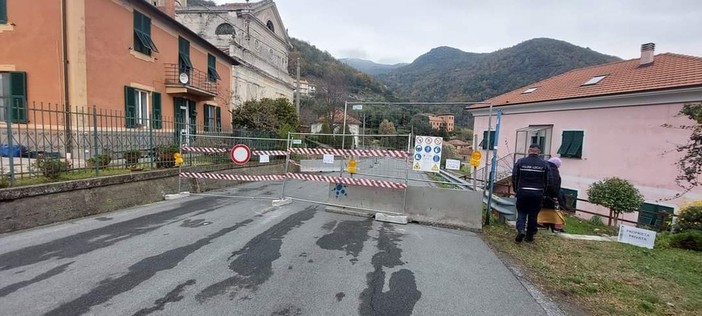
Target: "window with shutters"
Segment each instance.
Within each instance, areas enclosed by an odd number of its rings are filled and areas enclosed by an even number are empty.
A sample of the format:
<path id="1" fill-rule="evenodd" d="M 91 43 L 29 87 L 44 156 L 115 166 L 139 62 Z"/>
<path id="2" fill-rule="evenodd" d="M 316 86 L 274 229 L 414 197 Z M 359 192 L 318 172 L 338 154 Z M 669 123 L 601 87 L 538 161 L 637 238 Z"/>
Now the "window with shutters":
<path id="1" fill-rule="evenodd" d="M 193 67 L 190 58 L 190 42 L 185 39 L 179 36 L 179 69 L 181 73 L 189 73 Z"/>
<path id="2" fill-rule="evenodd" d="M 147 128 L 151 126 L 155 129 L 162 129 L 161 95 L 158 93 L 141 90 L 130 87 L 125 87 L 125 127 L 130 128 Z"/>
<path id="3" fill-rule="evenodd" d="M 5 122 L 9 121 L 13 123 L 28 123 L 27 93 L 27 87 L 26 72 L 5 72 L 0 74 L 0 121 Z"/>
<path id="4" fill-rule="evenodd" d="M 211 105 L 205 105 L 204 112 L 204 131 L 208 132 L 211 131 L 216 131 L 217 124 L 216 123 L 216 107 Z"/>
<path id="5" fill-rule="evenodd" d="M 483 149 L 483 150 L 487 150 L 488 149 L 487 142 L 488 135 L 488 131 L 484 131 L 483 134 L 483 138 L 479 145 L 479 147 Z M 494 148 L 496 143 L 497 143 L 495 137 L 495 131 L 493 130 L 494 131 L 490 131 L 490 143 L 492 144 L 491 148 Z"/>
<path id="6" fill-rule="evenodd" d="M 151 20 L 146 16 L 135 10 L 133 14 L 134 16 L 134 50 L 139 52 L 150 56 L 152 52 L 158 52 L 157 48 L 151 37 Z"/>
<path id="7" fill-rule="evenodd" d="M 5 0 L 0 0 L 0 24 L 7 24 L 8 19 L 7 16 L 7 1 Z"/>
<path id="8" fill-rule="evenodd" d="M 562 157 L 573 158 L 582 158 L 582 151 L 584 136 L 584 131 L 563 131 L 561 145 L 558 150 L 558 154 Z"/>
<path id="9" fill-rule="evenodd" d="M 208 54 L 208 77 L 209 81 L 216 82 L 217 80 L 221 80 L 221 78 L 218 73 L 216 69 L 216 57 L 210 54 Z"/>
<path id="10" fill-rule="evenodd" d="M 674 209 L 671 207 L 655 204 L 649 203 L 643 203 L 639 209 L 637 222 L 638 222 L 639 227 L 645 227 L 647 226 L 654 227 L 658 225 L 674 212 Z"/>

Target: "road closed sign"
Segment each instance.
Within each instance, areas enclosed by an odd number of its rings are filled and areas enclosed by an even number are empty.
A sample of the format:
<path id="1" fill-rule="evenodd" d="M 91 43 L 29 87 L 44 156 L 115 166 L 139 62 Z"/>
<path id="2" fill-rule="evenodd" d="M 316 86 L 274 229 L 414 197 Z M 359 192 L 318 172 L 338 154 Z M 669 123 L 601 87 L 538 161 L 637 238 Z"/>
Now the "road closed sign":
<path id="1" fill-rule="evenodd" d="M 239 165 L 243 165 L 247 163 L 250 159 L 251 157 L 251 151 L 248 146 L 242 144 L 238 144 L 233 147 L 230 152 L 230 157 L 235 164 Z"/>
<path id="2" fill-rule="evenodd" d="M 440 169 L 441 158 L 442 152 L 443 138 L 439 137 L 423 136 L 416 136 L 415 141 L 413 155 L 412 169 L 416 171 L 433 172 L 438 173 Z"/>

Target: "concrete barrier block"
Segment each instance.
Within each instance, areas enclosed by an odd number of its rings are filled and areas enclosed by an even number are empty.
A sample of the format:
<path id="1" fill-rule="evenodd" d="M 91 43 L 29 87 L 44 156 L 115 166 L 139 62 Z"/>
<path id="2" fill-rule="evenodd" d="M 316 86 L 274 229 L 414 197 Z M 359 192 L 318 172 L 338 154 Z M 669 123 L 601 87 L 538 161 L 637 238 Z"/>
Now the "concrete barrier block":
<path id="1" fill-rule="evenodd" d="M 277 207 L 278 207 L 290 204 L 292 203 L 292 199 L 288 198 L 282 198 L 284 199 L 274 200 L 272 202 L 272 206 Z"/>
<path id="2" fill-rule="evenodd" d="M 191 196 L 190 195 L 190 192 L 189 192 L 185 191 L 187 192 L 182 192 L 174 194 L 166 194 L 165 196 L 165 200 L 173 200 L 182 198 Z"/>
<path id="3" fill-rule="evenodd" d="M 384 222 L 388 222 L 398 224 L 408 224 L 408 217 L 404 215 L 392 215 L 381 213 L 376 213 L 375 216 L 375 220 Z"/>

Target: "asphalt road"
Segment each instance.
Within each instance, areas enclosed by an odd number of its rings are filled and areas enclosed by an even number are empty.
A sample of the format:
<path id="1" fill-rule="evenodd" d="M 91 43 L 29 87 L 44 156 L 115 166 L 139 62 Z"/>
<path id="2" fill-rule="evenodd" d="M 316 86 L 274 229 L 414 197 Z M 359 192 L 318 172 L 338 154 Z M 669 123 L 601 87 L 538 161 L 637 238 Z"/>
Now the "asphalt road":
<path id="1" fill-rule="evenodd" d="M 269 200 L 232 198 L 228 195 L 271 197 L 280 193 L 279 184 L 252 183 L 210 194 L 169 201 L 16 233 L 0 235 L 0 315 L 7 315 L 321 315 L 543 315 L 546 311 L 475 233 L 415 225 L 394 225 L 357 217 L 326 212 L 323 206 L 298 202 L 274 209 Z M 326 184 L 290 181 L 285 190 L 320 199 L 327 197 Z"/>

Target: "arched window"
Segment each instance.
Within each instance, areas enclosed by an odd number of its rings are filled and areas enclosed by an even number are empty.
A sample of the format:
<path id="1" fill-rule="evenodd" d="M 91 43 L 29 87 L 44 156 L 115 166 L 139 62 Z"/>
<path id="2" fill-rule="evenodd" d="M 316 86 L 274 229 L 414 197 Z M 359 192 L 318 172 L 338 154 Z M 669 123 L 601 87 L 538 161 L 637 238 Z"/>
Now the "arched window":
<path id="1" fill-rule="evenodd" d="M 272 21 L 268 20 L 266 24 L 267 28 L 271 30 L 273 32 L 275 32 L 274 26 Z"/>
<path id="2" fill-rule="evenodd" d="M 227 23 L 223 23 L 216 27 L 215 34 L 218 35 L 235 35 L 235 30 L 233 26 L 231 24 Z"/>

